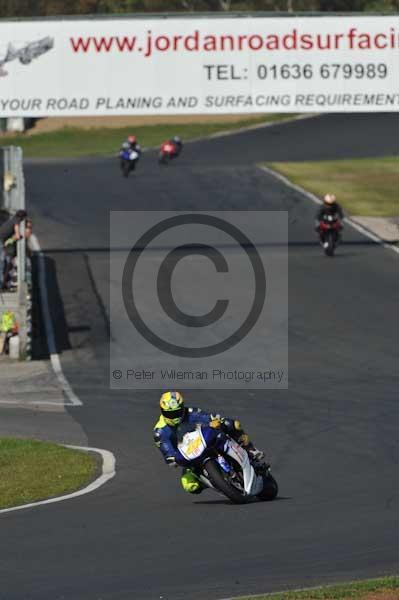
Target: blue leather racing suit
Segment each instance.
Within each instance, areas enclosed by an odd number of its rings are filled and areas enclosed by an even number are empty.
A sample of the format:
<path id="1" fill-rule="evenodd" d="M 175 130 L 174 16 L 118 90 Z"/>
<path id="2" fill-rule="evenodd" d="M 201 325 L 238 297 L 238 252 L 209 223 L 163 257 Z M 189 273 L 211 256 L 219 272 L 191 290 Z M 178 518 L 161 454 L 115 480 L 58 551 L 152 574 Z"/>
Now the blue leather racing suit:
<path id="1" fill-rule="evenodd" d="M 176 428 L 167 424 L 162 414 L 154 427 L 154 441 L 164 457 L 165 461 L 168 463 L 174 462 L 182 466 L 186 466 L 184 461 L 177 449 L 177 442 Z M 183 423 L 208 425 L 215 416 L 198 408 L 186 408 Z M 242 430 L 240 422 L 234 419 L 222 418 L 222 428 L 239 442 L 242 436 L 246 436 Z"/>

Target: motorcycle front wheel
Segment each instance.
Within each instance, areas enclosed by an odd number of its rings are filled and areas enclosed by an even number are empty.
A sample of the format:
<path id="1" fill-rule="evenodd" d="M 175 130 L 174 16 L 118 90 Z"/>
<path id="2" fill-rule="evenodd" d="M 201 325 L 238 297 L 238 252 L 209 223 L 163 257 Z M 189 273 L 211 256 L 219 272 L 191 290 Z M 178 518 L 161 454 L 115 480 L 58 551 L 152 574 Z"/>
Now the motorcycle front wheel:
<path id="1" fill-rule="evenodd" d="M 125 160 L 122 160 L 121 163 L 121 169 L 123 176 L 127 178 L 129 176 L 130 170 L 130 166 L 129 161 Z"/>
<path id="2" fill-rule="evenodd" d="M 325 249 L 325 254 L 330 257 L 334 256 L 335 246 L 335 238 L 334 234 L 331 230 L 326 236 L 326 240 L 328 244 L 326 248 Z"/>
<path id="3" fill-rule="evenodd" d="M 158 157 L 158 161 L 160 165 L 167 165 L 170 159 L 170 155 L 168 153 L 160 152 Z"/>
<path id="4" fill-rule="evenodd" d="M 248 502 L 249 498 L 239 491 L 229 480 L 229 475 L 223 471 L 223 470 L 217 462 L 213 460 L 210 460 L 205 463 L 204 469 L 207 473 L 209 479 L 214 487 L 220 491 L 235 504 L 242 504 Z"/>
<path id="5" fill-rule="evenodd" d="M 261 493 L 257 497 L 261 500 L 266 501 L 270 501 L 275 499 L 278 493 L 278 485 L 276 481 L 272 475 L 268 474 L 263 476 L 263 488 Z"/>

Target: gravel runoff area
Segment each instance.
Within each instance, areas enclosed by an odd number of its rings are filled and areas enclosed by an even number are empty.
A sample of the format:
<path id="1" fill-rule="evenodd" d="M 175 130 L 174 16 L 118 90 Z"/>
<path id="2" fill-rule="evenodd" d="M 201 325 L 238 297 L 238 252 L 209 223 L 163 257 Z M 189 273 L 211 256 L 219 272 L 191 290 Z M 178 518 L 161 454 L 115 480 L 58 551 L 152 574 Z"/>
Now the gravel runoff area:
<path id="1" fill-rule="evenodd" d="M 399 242 L 399 217 L 378 217 L 356 216 L 351 216 L 352 220 L 356 223 L 364 227 L 379 237 L 384 241 L 388 243 L 395 243 Z"/>
<path id="2" fill-rule="evenodd" d="M 30 405 L 35 406 L 40 405 L 47 406 L 49 410 L 51 407 L 64 406 L 64 398 L 61 390 L 48 361 L 44 360 L 30 361 L 23 362 L 10 360 L 8 357 L 0 357 L 0 406 L 25 405 Z"/>

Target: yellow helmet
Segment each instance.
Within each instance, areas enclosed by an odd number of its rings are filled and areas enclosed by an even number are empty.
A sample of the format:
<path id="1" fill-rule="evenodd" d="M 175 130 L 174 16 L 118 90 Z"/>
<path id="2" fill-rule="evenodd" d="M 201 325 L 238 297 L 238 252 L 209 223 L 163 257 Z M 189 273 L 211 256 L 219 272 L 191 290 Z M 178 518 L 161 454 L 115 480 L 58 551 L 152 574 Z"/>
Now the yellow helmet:
<path id="1" fill-rule="evenodd" d="M 160 399 L 160 406 L 161 412 L 164 418 L 166 423 L 171 426 L 176 426 L 181 423 L 184 417 L 185 410 L 183 397 L 179 392 L 173 391 L 172 392 L 168 391 L 168 392 L 163 393 Z"/>

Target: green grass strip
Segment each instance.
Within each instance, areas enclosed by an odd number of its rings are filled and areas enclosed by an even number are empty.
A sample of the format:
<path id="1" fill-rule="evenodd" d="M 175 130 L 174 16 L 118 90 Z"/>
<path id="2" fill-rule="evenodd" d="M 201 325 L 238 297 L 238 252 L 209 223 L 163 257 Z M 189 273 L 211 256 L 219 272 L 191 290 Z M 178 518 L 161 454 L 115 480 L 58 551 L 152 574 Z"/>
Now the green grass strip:
<path id="1" fill-rule="evenodd" d="M 70 449 L 53 443 L 30 440 L 7 438 L 0 440 L 0 508 L 7 508 L 66 494 L 81 488 L 94 478 L 97 469 L 96 462 L 93 456 L 86 452 Z"/>
<path id="2" fill-rule="evenodd" d="M 339 600 L 360 599 L 371 593 L 385 592 L 390 591 L 399 590 L 399 577 L 395 576 L 386 577 L 342 584 L 292 591 L 271 594 L 258 596 L 243 597 L 239 600 Z M 399 598 L 399 592 L 397 597 Z"/>
<path id="3" fill-rule="evenodd" d="M 374 158 L 348 160 L 284 163 L 273 163 L 269 166 L 285 176 L 294 183 L 321 197 L 328 192 L 333 192 L 348 214 L 365 216 L 386 217 L 399 215 L 399 157 L 391 156 Z"/>
<path id="4" fill-rule="evenodd" d="M 116 128 L 97 128 L 85 129 L 68 127 L 57 131 L 32 135 L 23 135 L 1 136 L 0 141 L 1 146 L 13 145 L 21 146 L 26 157 L 50 158 L 68 158 L 86 156 L 103 156 L 117 153 L 121 144 L 130 134 L 134 133 L 142 146 L 147 147 L 157 146 L 174 135 L 179 135 L 183 140 L 187 140 L 229 130 L 233 130 L 252 125 L 290 119 L 296 115 L 288 114 L 270 114 L 254 118 L 247 118 L 234 122 L 221 122 L 147 125 Z"/>

